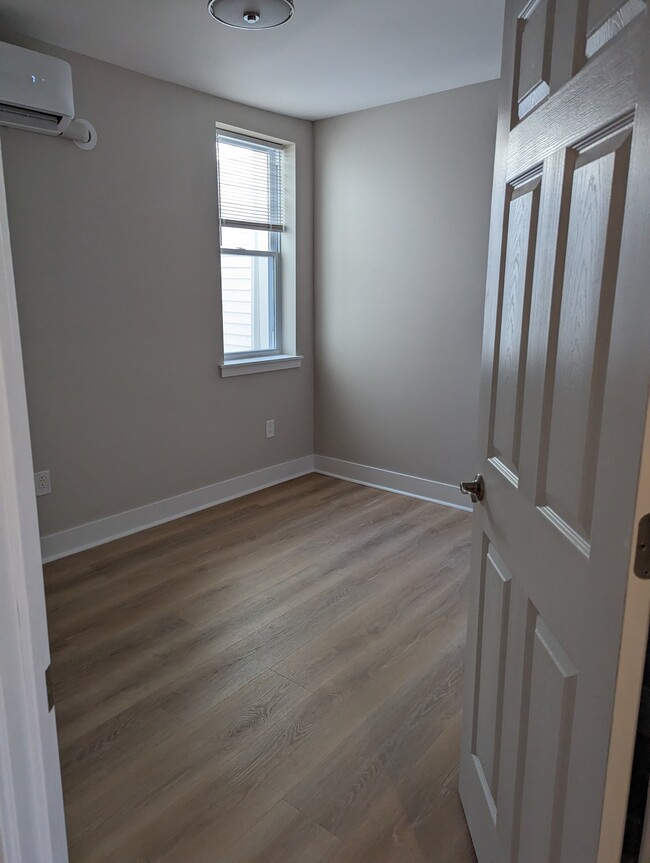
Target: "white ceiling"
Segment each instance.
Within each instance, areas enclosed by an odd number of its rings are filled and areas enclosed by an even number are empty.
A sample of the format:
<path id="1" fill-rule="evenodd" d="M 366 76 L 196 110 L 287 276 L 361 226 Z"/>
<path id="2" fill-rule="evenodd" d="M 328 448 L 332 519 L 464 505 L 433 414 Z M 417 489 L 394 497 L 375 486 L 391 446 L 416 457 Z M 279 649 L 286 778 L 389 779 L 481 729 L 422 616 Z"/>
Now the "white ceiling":
<path id="1" fill-rule="evenodd" d="M 147 74 L 250 105 L 309 119 L 317 119 L 418 96 L 498 77 L 504 0 L 295 0 L 296 12 L 287 25 L 268 31 L 238 31 L 215 22 L 207 12 L 207 0 L 1 0 L 0 24 L 21 33 Z"/>

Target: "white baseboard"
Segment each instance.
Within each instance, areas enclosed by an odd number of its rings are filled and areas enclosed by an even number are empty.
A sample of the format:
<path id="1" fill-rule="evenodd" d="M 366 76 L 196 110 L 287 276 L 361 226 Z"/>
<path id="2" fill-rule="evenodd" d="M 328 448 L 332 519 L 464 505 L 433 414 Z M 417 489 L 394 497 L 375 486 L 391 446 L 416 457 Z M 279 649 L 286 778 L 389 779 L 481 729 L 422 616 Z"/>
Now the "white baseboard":
<path id="1" fill-rule="evenodd" d="M 41 549 L 43 562 L 49 562 L 69 555 L 189 514 L 313 472 L 315 459 L 311 455 L 216 483 L 205 487 L 59 532 L 41 537 Z"/>
<path id="2" fill-rule="evenodd" d="M 41 550 L 44 563 L 70 555 L 219 504 L 315 471 L 322 474 L 467 511 L 472 511 L 456 486 L 373 467 L 322 456 L 306 456 L 301 458 L 226 480 L 192 491 L 42 537 Z"/>
<path id="3" fill-rule="evenodd" d="M 364 485 L 424 500 L 467 511 L 472 511 L 472 507 L 467 505 L 468 498 L 461 493 L 459 487 L 452 485 L 396 472 L 317 455 L 314 458 L 314 468 L 315 472 Z"/>

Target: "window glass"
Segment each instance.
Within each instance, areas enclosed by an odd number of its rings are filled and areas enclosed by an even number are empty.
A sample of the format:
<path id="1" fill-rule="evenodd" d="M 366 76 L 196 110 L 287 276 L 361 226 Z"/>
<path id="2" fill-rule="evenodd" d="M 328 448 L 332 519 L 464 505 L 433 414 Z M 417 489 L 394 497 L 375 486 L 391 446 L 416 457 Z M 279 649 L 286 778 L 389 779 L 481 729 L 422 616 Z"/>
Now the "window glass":
<path id="1" fill-rule="evenodd" d="M 272 351 L 276 349 L 275 302 L 273 287 L 274 281 L 275 258 L 271 257 L 224 253 L 221 258 L 222 266 L 222 299 L 224 342 L 224 352 L 228 354 Z"/>
<path id="2" fill-rule="evenodd" d="M 261 230 L 245 229 L 222 226 L 221 231 L 221 246 L 225 249 L 242 249 L 258 251 L 271 251 L 271 247 L 270 236 L 272 232 Z"/>

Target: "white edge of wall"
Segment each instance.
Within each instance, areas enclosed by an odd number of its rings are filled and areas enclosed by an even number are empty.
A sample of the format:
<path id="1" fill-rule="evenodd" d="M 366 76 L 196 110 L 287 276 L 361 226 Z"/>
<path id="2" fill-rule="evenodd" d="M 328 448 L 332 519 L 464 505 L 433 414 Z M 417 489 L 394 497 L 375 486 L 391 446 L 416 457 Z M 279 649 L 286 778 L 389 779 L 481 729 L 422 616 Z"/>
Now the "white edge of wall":
<path id="1" fill-rule="evenodd" d="M 192 491 L 42 537 L 41 548 L 44 564 L 70 555 L 260 490 L 313 472 L 471 512 L 457 487 L 451 485 L 382 469 L 322 456 L 310 455 L 229 479 Z"/>

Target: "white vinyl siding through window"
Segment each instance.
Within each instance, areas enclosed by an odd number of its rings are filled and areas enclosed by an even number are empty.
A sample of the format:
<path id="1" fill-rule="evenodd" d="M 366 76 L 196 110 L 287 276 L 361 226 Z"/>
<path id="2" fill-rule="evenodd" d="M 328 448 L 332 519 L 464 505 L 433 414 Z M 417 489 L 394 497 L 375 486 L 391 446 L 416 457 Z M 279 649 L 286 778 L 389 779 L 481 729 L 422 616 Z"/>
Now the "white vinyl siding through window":
<path id="1" fill-rule="evenodd" d="M 231 133 L 217 132 L 217 149 L 224 353 L 226 360 L 279 354 L 281 347 L 281 283 L 280 264 L 281 238 L 284 227 L 283 185 L 284 153 L 282 145 L 260 141 Z"/>

